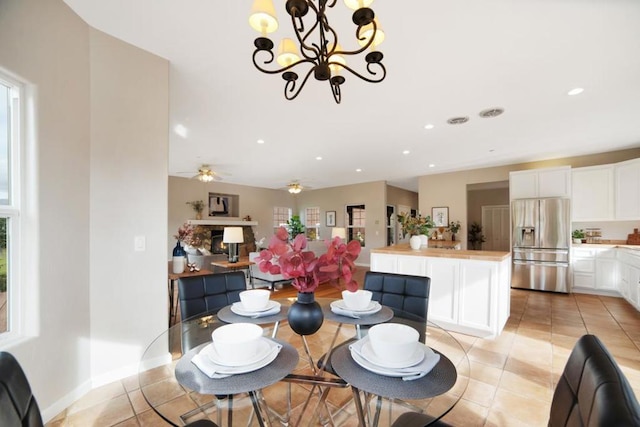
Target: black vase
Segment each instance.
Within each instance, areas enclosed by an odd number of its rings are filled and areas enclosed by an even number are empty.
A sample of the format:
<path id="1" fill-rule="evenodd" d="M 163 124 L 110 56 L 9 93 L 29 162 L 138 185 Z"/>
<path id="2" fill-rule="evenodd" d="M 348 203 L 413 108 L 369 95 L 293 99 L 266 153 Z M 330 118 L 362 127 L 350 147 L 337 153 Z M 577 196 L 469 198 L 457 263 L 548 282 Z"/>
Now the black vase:
<path id="1" fill-rule="evenodd" d="M 300 335 L 310 335 L 316 332 L 321 326 L 323 322 L 323 314 L 321 306 L 315 301 L 315 293 L 306 293 L 298 292 L 297 301 L 292 304 L 288 312 L 288 323 L 293 331 Z"/>

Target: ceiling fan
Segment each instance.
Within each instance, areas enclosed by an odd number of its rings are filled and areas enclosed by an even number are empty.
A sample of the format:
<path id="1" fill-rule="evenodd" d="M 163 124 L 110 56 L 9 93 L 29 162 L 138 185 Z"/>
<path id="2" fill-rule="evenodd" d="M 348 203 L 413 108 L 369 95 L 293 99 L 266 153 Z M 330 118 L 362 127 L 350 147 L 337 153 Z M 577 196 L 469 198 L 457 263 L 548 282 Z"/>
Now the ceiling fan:
<path id="1" fill-rule="evenodd" d="M 222 176 L 218 173 L 213 170 L 212 169 L 210 164 L 202 164 L 198 169 L 198 173 L 190 178 L 197 179 L 202 182 L 206 182 L 219 181 L 223 180 Z M 188 173 L 187 171 L 183 173 Z M 181 173 L 183 172 L 178 172 Z"/>
<path id="2" fill-rule="evenodd" d="M 300 181 L 295 180 L 288 184 L 285 188 L 288 192 L 292 194 L 296 194 L 300 193 L 303 189 L 308 189 L 312 188 L 307 186 L 303 186 L 298 182 Z"/>

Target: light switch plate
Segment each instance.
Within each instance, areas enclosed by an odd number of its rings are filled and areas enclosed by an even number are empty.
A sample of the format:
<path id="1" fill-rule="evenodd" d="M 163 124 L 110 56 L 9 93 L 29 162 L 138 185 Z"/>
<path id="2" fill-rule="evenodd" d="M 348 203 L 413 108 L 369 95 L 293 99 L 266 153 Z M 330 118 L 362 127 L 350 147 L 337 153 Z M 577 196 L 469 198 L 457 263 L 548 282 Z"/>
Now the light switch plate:
<path id="1" fill-rule="evenodd" d="M 134 239 L 134 250 L 137 251 L 145 251 L 146 249 L 146 240 L 145 236 L 135 236 Z"/>

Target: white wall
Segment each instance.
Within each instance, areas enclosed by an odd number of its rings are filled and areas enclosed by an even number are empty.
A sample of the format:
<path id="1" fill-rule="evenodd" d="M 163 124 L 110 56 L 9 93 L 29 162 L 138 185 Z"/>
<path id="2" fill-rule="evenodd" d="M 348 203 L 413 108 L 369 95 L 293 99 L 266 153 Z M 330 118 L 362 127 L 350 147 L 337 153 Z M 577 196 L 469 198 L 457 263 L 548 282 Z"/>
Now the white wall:
<path id="1" fill-rule="evenodd" d="M 91 43 L 91 151 L 90 224 L 91 236 L 90 255 L 91 375 L 95 384 L 110 382 L 119 377 L 135 374 L 140 357 L 146 346 L 167 326 L 167 265 L 164 246 L 167 220 L 168 132 L 168 96 L 169 74 L 167 61 L 93 29 L 90 31 Z M 134 236 L 142 236 L 146 241 L 146 251 L 134 251 Z"/>
<path id="2" fill-rule="evenodd" d="M 36 94 L 35 102 L 37 150 L 27 173 L 34 176 L 33 188 L 27 196 L 34 201 L 25 206 L 24 219 L 34 225 L 27 230 L 35 236 L 24 249 L 25 280 L 34 282 L 35 289 L 27 295 L 31 304 L 39 307 L 33 336 L 18 343 L 0 342 L 0 349 L 12 352 L 23 365 L 46 421 L 90 388 L 92 381 L 112 377 L 137 364 L 142 347 L 167 325 L 165 241 L 166 237 L 168 124 L 167 120 L 168 66 L 165 62 L 92 30 L 60 0 L 1 0 L 0 5 L 0 65 L 30 83 Z M 133 253 L 134 234 L 146 235 L 148 250 L 143 253 Z"/>

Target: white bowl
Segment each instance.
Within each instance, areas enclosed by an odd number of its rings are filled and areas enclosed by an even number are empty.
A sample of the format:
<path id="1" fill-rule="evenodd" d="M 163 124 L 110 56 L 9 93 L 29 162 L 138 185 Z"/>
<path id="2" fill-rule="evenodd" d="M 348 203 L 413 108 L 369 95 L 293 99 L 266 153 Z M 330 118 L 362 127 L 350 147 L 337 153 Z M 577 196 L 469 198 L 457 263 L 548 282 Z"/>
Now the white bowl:
<path id="1" fill-rule="evenodd" d="M 372 349 L 375 354 L 380 360 L 393 364 L 399 364 L 410 359 L 414 354 L 419 343 L 419 335 L 418 331 L 411 327 L 406 325 L 395 323 L 382 323 L 374 326 L 370 328 L 368 334 Z"/>
<path id="2" fill-rule="evenodd" d="M 269 302 L 270 294 L 270 290 L 260 289 L 250 290 L 244 291 L 239 294 L 240 298 L 243 308 L 247 311 L 257 311 L 262 310 L 266 308 Z"/>
<path id="3" fill-rule="evenodd" d="M 356 310 L 362 310 L 366 309 L 369 305 L 371 301 L 372 296 L 372 292 L 367 290 L 362 290 L 360 289 L 355 292 L 347 291 L 349 290 L 342 291 L 342 297 L 345 304 L 349 309 Z"/>
<path id="4" fill-rule="evenodd" d="M 212 338 L 214 348 L 221 362 L 231 362 L 237 365 L 245 361 L 249 361 L 255 357 L 258 349 L 258 345 L 263 333 L 263 329 L 258 325 L 247 323 L 237 323 L 222 326 L 213 331 Z"/>

